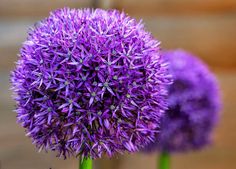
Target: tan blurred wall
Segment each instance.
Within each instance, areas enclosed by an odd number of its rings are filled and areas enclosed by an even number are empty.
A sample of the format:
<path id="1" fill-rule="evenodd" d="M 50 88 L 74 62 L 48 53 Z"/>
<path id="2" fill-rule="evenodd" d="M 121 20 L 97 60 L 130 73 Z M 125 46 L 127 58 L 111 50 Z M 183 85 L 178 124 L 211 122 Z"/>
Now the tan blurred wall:
<path id="1" fill-rule="evenodd" d="M 118 8 L 123 9 L 131 15 L 144 20 L 148 29 L 153 33 L 155 37 L 162 41 L 162 46 L 165 48 L 184 48 L 198 55 L 205 61 L 213 67 L 229 69 L 233 69 L 236 68 L 236 49 L 235 51 L 236 43 L 235 44 L 236 35 L 235 31 L 236 25 L 236 0 L 143 0 L 139 1 L 135 0 L 121 0 L 117 5 Z"/>

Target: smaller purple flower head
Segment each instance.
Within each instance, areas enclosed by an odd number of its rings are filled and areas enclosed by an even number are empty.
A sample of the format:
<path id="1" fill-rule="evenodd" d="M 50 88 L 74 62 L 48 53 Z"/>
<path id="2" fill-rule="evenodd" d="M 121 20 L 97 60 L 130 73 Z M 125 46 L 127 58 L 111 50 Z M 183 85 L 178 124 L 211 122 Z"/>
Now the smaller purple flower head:
<path id="1" fill-rule="evenodd" d="M 163 152 L 179 152 L 200 149 L 211 142 L 211 135 L 219 116 L 220 105 L 219 88 L 215 76 L 210 72 L 205 64 L 196 57 L 189 53 L 182 50 L 175 50 L 171 51 L 167 51 L 163 53 L 163 58 L 169 62 L 169 68 L 174 80 L 173 84 L 169 88 L 169 92 L 168 101 L 169 107 L 165 114 L 161 120 L 161 130 L 156 141 L 147 146 L 144 151 L 152 151 L 157 149 Z"/>
<path id="2" fill-rule="evenodd" d="M 50 16 L 38 23 L 29 31 L 27 39 L 22 46 L 16 68 L 12 74 L 11 80 L 16 97 L 17 105 L 17 118 L 19 122 L 26 130 L 27 136 L 31 137 L 33 142 L 39 149 L 56 151 L 60 157 L 77 156 L 97 158 L 104 154 L 111 156 L 116 153 L 135 152 L 155 138 L 155 133 L 159 132 L 159 125 L 160 117 L 167 107 L 166 99 L 167 87 L 171 80 L 165 63 L 161 62 L 159 43 L 143 27 L 143 23 L 138 23 L 124 13 L 114 10 L 107 10 L 73 9 L 65 8 L 51 12 Z"/>

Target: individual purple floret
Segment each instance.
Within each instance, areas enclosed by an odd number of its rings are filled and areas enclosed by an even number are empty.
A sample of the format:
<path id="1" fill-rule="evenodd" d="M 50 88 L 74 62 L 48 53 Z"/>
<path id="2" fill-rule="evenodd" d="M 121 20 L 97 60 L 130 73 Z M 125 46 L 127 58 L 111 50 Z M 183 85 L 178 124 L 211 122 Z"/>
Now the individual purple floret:
<path id="1" fill-rule="evenodd" d="M 145 149 L 147 151 L 151 151 L 158 149 L 163 152 L 179 152 L 200 149 L 209 144 L 211 140 L 212 131 L 215 126 L 219 116 L 220 102 L 219 91 L 217 82 L 213 74 L 208 69 L 204 63 L 191 54 L 181 50 L 175 50 L 171 51 L 163 52 L 163 58 L 169 62 L 169 69 L 173 76 L 174 82 L 169 88 L 169 96 L 168 100 L 169 108 L 165 115 L 161 120 L 161 131 L 156 141 L 148 145 Z"/>
<path id="2" fill-rule="evenodd" d="M 131 152 L 136 151 L 151 141 L 159 130 L 160 117 L 167 108 L 166 99 L 167 87 L 171 80 L 166 64 L 162 62 L 159 53 L 159 42 L 153 39 L 151 35 L 144 30 L 142 23 L 138 23 L 127 15 L 115 10 L 106 11 L 99 9 L 94 10 L 86 9 L 82 10 L 65 8 L 51 12 L 49 17 L 39 22 L 29 31 L 27 39 L 22 46 L 16 68 L 12 73 L 11 80 L 16 97 L 17 105 L 17 119 L 26 130 L 28 136 L 32 138 L 34 144 L 40 149 L 56 151 L 61 157 L 77 156 L 97 158 L 104 154 L 111 156 L 116 153 Z"/>

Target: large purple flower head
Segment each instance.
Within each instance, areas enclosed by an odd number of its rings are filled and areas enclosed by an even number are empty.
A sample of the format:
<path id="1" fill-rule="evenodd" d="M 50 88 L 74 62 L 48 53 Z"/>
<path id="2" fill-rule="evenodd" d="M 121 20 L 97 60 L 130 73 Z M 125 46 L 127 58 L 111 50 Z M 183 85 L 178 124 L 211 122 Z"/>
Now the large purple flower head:
<path id="1" fill-rule="evenodd" d="M 165 115 L 161 120 L 161 131 L 157 140 L 146 147 L 146 150 L 151 151 L 157 149 L 164 152 L 172 152 L 179 151 L 177 152 L 200 149 L 206 145 L 211 141 L 212 131 L 218 119 L 220 104 L 218 85 L 214 76 L 208 69 L 204 63 L 191 54 L 182 50 L 174 50 L 172 51 L 167 51 L 163 53 L 163 58 L 169 62 L 169 67 L 171 74 L 172 72 L 174 82 L 169 88 L 169 92 L 168 101 L 169 107 Z"/>
<path id="2" fill-rule="evenodd" d="M 159 51 L 159 42 L 153 39 L 149 33 L 145 31 L 142 24 L 137 22 L 125 14 L 115 10 L 106 11 L 101 9 L 91 10 L 87 9 L 81 10 L 64 8 L 52 12 L 49 17 L 36 24 L 29 32 L 27 40 L 23 43 L 15 71 L 13 71 L 11 79 L 16 96 L 17 106 L 17 117 L 19 122 L 26 129 L 27 135 L 31 137 L 34 143 L 40 149 L 56 151 L 62 157 L 77 156 L 97 158 L 104 154 L 111 156 L 115 153 L 121 153 L 125 151 L 131 152 L 135 151 L 152 140 L 159 127 L 160 117 L 167 107 L 166 102 L 166 87 L 170 80 L 165 63 L 161 62 Z"/>

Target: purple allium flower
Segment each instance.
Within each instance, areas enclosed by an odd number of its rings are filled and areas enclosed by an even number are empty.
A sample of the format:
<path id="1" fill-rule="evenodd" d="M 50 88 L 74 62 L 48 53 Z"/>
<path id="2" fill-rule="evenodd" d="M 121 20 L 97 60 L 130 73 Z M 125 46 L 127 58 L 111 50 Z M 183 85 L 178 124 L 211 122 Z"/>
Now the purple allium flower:
<path id="1" fill-rule="evenodd" d="M 64 8 L 52 12 L 49 17 L 36 24 L 29 32 L 27 40 L 23 43 L 16 69 L 12 73 L 11 79 L 16 96 L 17 106 L 17 117 L 19 122 L 26 129 L 27 135 L 31 137 L 34 143 L 40 149 L 56 151 L 60 157 L 77 156 L 97 158 L 104 154 L 112 155 L 126 151 L 131 152 L 135 151 L 154 139 L 155 133 L 159 131 L 159 125 L 160 117 L 167 107 L 166 100 L 167 86 L 171 80 L 167 70 L 166 64 L 162 62 L 159 53 L 159 42 L 153 39 L 149 33 L 145 31 L 142 24 L 137 22 L 125 14 L 114 10 L 105 11 L 100 9 L 92 10 L 87 9 L 81 10 Z"/>
<path id="2" fill-rule="evenodd" d="M 169 69 L 173 76 L 174 82 L 169 88 L 169 92 L 168 101 L 169 107 L 165 115 L 161 120 L 161 131 L 156 141 L 148 145 L 145 149 L 145 151 L 154 151 L 156 148 L 163 152 L 172 152 L 179 151 L 177 152 L 199 149 L 210 143 L 212 131 L 218 119 L 220 106 L 220 101 L 218 85 L 214 76 L 208 69 L 204 63 L 191 54 L 181 50 L 175 50 L 173 51 L 168 51 L 163 53 L 163 58 L 170 62 Z"/>

